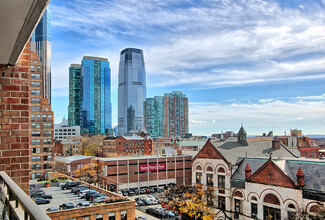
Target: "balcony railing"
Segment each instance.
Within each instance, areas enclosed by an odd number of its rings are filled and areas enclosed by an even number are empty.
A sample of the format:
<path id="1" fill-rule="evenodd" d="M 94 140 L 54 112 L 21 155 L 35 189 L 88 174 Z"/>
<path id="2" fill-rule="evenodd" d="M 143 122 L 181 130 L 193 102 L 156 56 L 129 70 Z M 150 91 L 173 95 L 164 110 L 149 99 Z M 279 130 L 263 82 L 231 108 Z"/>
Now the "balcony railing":
<path id="1" fill-rule="evenodd" d="M 50 220 L 46 213 L 40 209 L 22 189 L 3 171 L 0 171 L 0 198 L 4 204 L 4 208 L 6 211 L 1 210 L 2 214 L 6 213 L 10 220 L 14 220 L 18 219 L 23 220 Z"/>

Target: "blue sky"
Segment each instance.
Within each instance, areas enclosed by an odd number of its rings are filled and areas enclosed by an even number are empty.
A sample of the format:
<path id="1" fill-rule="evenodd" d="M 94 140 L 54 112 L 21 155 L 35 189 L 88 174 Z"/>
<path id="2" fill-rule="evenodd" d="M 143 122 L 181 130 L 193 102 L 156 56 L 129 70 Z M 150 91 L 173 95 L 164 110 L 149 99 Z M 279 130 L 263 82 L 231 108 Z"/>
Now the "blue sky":
<path id="1" fill-rule="evenodd" d="M 304 134 L 325 134 L 325 0 L 264 1 L 260 0 L 140 0 L 121 1 L 117 0 L 52 0 L 50 6 L 52 13 L 52 106 L 56 122 L 60 122 L 64 114 L 67 116 L 68 98 L 68 66 L 73 63 L 80 63 L 84 55 L 107 57 L 111 63 L 112 85 L 113 125 L 117 125 L 117 86 L 119 55 L 121 50 L 127 47 L 141 48 L 144 52 L 147 76 L 147 98 L 168 92 L 179 90 L 188 95 L 190 102 L 190 132 L 197 135 L 209 135 L 229 130 L 238 131 L 242 122 L 249 134 L 259 134 L 273 130 L 275 134 L 282 134 L 292 128 L 302 129 Z"/>

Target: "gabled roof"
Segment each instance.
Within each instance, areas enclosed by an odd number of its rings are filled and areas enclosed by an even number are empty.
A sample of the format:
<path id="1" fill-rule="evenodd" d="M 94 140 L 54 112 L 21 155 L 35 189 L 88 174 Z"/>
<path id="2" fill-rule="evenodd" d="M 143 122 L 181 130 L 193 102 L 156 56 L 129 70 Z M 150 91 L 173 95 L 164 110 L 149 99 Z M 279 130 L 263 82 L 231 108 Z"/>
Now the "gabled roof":
<path id="1" fill-rule="evenodd" d="M 196 155 L 192 160 L 193 162 L 198 158 L 216 159 L 221 159 L 225 161 L 228 165 L 230 164 L 223 156 L 215 147 L 210 141 L 207 141 L 207 142 L 202 148 Z M 222 143 L 224 142 L 220 142 L 218 143 Z"/>
<path id="2" fill-rule="evenodd" d="M 272 158 L 297 158 L 297 156 L 292 153 L 288 148 L 281 144 L 279 149 L 274 149 L 272 146 L 272 140 L 260 141 L 251 141 L 253 142 L 248 141 L 248 145 L 246 146 L 238 142 L 236 137 L 229 137 L 225 142 L 221 142 L 211 141 L 211 143 L 223 156 L 226 160 L 232 163 L 236 163 L 240 161 L 243 157 L 257 157 L 264 158 L 262 157 L 269 158 L 268 152 L 272 152 Z"/>
<path id="3" fill-rule="evenodd" d="M 284 171 L 284 170 L 280 168 L 277 164 L 270 159 L 260 167 L 256 172 L 252 174 L 248 181 L 262 184 L 273 185 L 292 188 L 296 188 L 296 184 L 294 180 L 289 177 Z"/>
<path id="4" fill-rule="evenodd" d="M 287 158 L 283 159 L 271 159 L 277 166 L 280 169 L 289 177 L 296 183 L 296 174 L 300 166 L 303 171 L 305 175 L 305 185 L 303 189 L 312 191 L 325 192 L 325 161 L 315 159 L 299 158 Z M 244 158 L 232 176 L 231 179 L 241 180 L 245 181 L 245 168 L 248 163 L 252 170 L 251 173 L 253 174 L 265 164 L 269 160 L 265 158 Z"/>

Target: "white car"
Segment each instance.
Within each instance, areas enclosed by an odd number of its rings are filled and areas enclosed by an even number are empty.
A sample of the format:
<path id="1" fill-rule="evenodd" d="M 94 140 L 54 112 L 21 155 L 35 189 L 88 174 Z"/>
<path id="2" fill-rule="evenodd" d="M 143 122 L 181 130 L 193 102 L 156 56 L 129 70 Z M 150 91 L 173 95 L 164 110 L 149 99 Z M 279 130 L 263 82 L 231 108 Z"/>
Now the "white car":
<path id="1" fill-rule="evenodd" d="M 79 191 L 79 196 L 82 197 L 87 193 L 90 191 L 91 192 L 97 192 L 95 190 L 91 190 L 88 189 L 84 190 L 80 192 Z"/>
<path id="2" fill-rule="evenodd" d="M 151 200 L 156 202 L 157 205 L 159 202 L 154 196 L 150 195 L 148 195 L 148 198 Z"/>
<path id="3" fill-rule="evenodd" d="M 158 201 L 156 199 L 152 198 L 147 198 L 152 202 L 150 203 L 154 205 L 158 204 Z"/>
<path id="4" fill-rule="evenodd" d="M 64 182 L 60 182 L 59 186 L 62 187 L 62 185 L 65 185 L 67 181 L 62 181 Z"/>

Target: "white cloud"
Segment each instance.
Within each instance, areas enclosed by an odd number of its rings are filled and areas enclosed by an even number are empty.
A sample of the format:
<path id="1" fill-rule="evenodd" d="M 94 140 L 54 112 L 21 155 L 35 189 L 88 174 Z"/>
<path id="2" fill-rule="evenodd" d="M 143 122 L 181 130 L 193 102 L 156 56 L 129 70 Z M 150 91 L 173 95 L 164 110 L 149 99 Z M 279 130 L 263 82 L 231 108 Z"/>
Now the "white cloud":
<path id="1" fill-rule="evenodd" d="M 306 133 L 324 133 L 325 129 L 324 118 L 325 120 L 325 101 L 301 102 L 302 101 L 292 102 L 278 100 L 264 103 L 234 103 L 226 105 L 215 103 L 201 103 L 190 104 L 190 120 L 196 121 L 203 120 L 207 122 L 203 124 L 198 123 L 189 125 L 191 133 L 208 135 L 219 132 L 222 130 L 232 130 L 237 131 L 239 128 L 241 123 L 243 123 L 248 134 L 252 135 L 270 131 L 273 126 L 275 134 L 283 134 L 283 132 L 296 127 L 300 128 Z"/>

